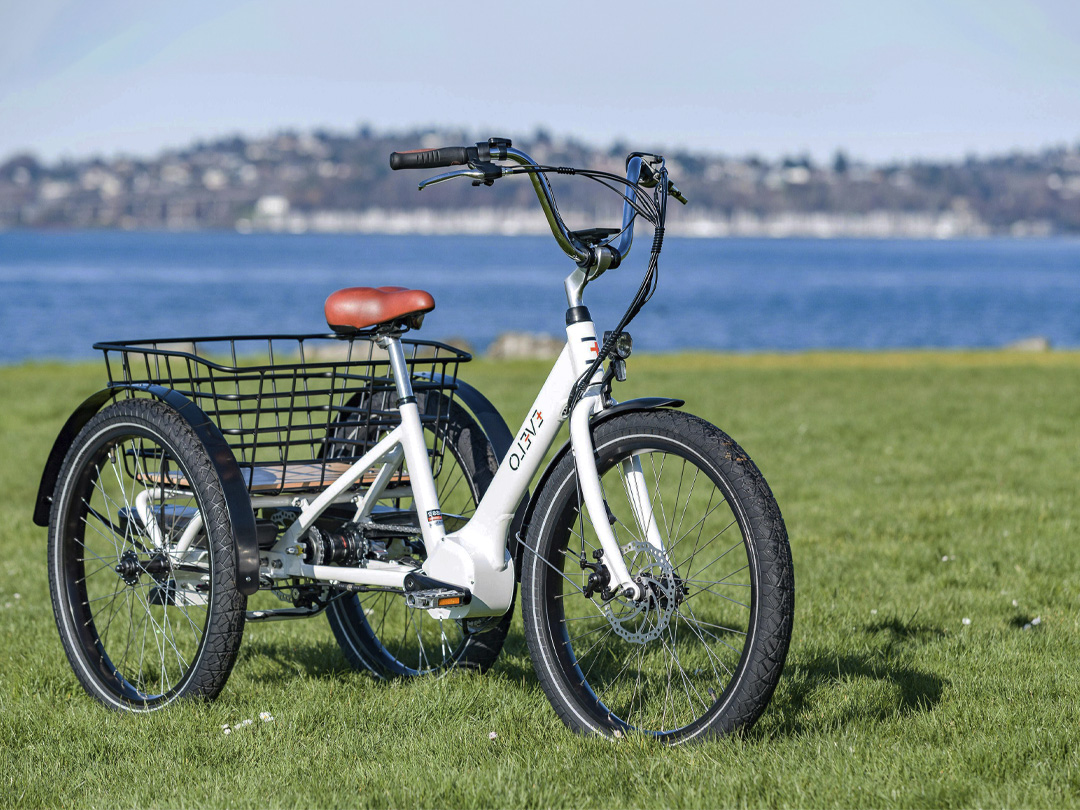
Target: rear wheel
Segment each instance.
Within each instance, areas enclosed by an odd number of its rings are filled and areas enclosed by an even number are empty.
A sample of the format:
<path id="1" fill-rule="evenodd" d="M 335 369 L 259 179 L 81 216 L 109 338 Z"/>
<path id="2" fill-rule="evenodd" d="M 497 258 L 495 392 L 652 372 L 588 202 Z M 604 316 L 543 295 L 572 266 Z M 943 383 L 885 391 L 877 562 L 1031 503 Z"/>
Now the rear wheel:
<path id="1" fill-rule="evenodd" d="M 336 599 L 327 610 L 327 616 L 344 655 L 353 667 L 367 670 L 380 677 L 406 677 L 436 673 L 460 667 L 485 671 L 493 665 L 503 646 L 513 612 L 513 605 L 503 617 L 478 622 L 434 619 L 427 611 L 407 607 L 401 594 L 382 591 L 373 591 Z M 438 392 L 425 392 L 417 395 L 421 413 L 433 413 L 443 407 L 444 418 L 438 421 L 438 433 L 432 431 L 432 422 L 424 425 L 430 448 L 446 443 L 435 481 L 446 532 L 458 530 L 470 518 L 499 466 L 489 440 L 474 419 L 454 402 L 446 412 L 445 401 Z M 387 503 L 387 523 L 420 524 L 411 498 Z M 413 559 L 418 567 L 427 558 L 423 544 L 399 542 L 397 551 Z M 343 437 L 355 440 L 365 427 L 344 425 L 340 430 Z"/>
<path id="2" fill-rule="evenodd" d="M 233 666 L 242 636 L 246 598 L 235 588 L 236 566 L 230 520 L 218 479 L 206 451 L 189 425 L 170 408 L 155 400 L 135 399 L 116 403 L 95 416 L 78 435 L 65 459 L 55 492 L 49 533 L 49 577 L 54 613 L 65 651 L 78 679 L 91 695 L 113 708 L 142 712 L 158 709 L 182 697 L 213 698 L 221 691 Z M 176 546 L 185 535 L 191 540 L 186 552 Z"/>
<path id="3" fill-rule="evenodd" d="M 791 634 L 794 589 L 789 545 L 779 508 L 759 471 L 737 444 L 716 427 L 685 413 L 653 410 L 616 417 L 595 427 L 594 436 L 601 482 L 614 531 L 630 573 L 645 594 L 638 600 L 605 592 L 602 572 L 591 581 L 600 543 L 581 509 L 572 453 L 562 459 L 541 492 L 528 535 L 521 584 L 527 642 L 540 683 L 562 719 L 575 731 L 611 734 L 634 730 L 674 743 L 749 727 L 765 708 L 781 674 Z M 633 506 L 645 488 L 655 522 Z"/>

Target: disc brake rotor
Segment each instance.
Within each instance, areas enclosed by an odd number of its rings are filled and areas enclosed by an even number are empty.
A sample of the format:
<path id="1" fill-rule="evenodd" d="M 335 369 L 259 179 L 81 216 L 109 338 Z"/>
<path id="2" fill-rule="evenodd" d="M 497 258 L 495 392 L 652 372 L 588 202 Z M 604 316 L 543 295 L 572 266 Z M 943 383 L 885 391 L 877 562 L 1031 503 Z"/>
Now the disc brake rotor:
<path id="1" fill-rule="evenodd" d="M 633 541 L 623 547 L 635 580 L 644 592 L 644 597 L 637 601 L 619 597 L 604 604 L 602 610 L 615 633 L 630 643 L 644 644 L 660 637 L 673 615 L 679 599 L 679 585 L 674 569 L 664 552 L 645 541 Z"/>

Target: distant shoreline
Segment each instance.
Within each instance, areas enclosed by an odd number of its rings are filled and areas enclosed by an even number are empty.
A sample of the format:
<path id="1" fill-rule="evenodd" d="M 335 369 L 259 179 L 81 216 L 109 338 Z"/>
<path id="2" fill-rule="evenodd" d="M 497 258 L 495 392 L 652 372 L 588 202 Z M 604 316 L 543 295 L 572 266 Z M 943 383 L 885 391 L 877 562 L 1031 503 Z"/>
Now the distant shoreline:
<path id="1" fill-rule="evenodd" d="M 669 218 L 666 229 L 667 235 L 696 238 L 890 238 L 925 239 L 980 238 L 992 235 L 992 229 L 970 213 L 946 212 L 936 214 L 872 211 L 864 214 L 808 213 L 786 212 L 763 216 L 748 212 L 736 212 L 729 216 L 705 215 L 676 215 Z M 361 211 L 340 211 L 328 210 L 309 212 L 287 211 L 238 220 L 235 227 L 239 232 L 407 234 L 430 235 L 545 235 L 551 232 L 541 212 L 530 209 L 475 208 L 460 212 L 429 209 L 406 211 L 372 208 Z M 1048 236 L 1053 231 L 1045 225 L 1034 223 L 1012 231 L 1012 236 Z M 569 211 L 566 216 L 569 221 L 590 221 L 593 217 L 586 213 Z"/>
<path id="2" fill-rule="evenodd" d="M 1080 242 L 1080 234 L 1034 231 L 1015 233 L 952 232 L 947 234 L 931 229 L 921 232 L 916 229 L 901 230 L 839 229 L 798 230 L 779 226 L 754 230 L 725 229 L 722 224 L 693 227 L 666 227 L 666 237 L 697 240 L 796 241 L 909 241 L 913 242 L 972 241 L 1012 241 L 1045 240 L 1057 242 Z M 0 228 L 0 236 L 8 234 L 85 234 L 90 233 L 113 234 L 217 235 L 346 236 L 359 235 L 421 237 L 549 237 L 551 232 L 547 229 L 491 230 L 453 230 L 443 226 L 429 227 L 422 225 L 413 227 L 336 229 L 322 228 L 253 228 L 241 223 L 238 227 L 226 228 L 190 227 L 158 228 L 141 228 L 66 226 Z M 634 233 L 639 238 L 646 233 L 647 225 Z"/>
<path id="3" fill-rule="evenodd" d="M 37 232 L 67 232 L 206 233 L 342 234 L 468 236 L 549 236 L 550 228 L 540 212 L 528 209 L 475 208 L 460 212 L 431 209 L 399 210 L 372 208 L 363 210 L 286 211 L 237 219 L 232 227 L 207 227 L 180 220 L 164 227 L 147 228 L 123 221 L 111 226 L 83 227 L 60 226 L 0 228 L 0 233 Z M 997 231 L 969 213 L 945 212 L 934 214 L 919 212 L 906 213 L 881 210 L 858 214 L 786 212 L 763 216 L 748 212 L 736 212 L 729 217 L 713 215 L 677 215 L 669 218 L 666 230 L 668 236 L 708 239 L 887 239 L 932 240 L 1001 238 L 1068 238 L 1075 235 L 1056 233 L 1044 222 L 1017 223 L 1008 233 Z M 567 211 L 568 221 L 591 221 L 593 214 Z M 639 223 L 639 234 L 649 227 Z"/>
<path id="4" fill-rule="evenodd" d="M 449 183 L 418 197 L 416 181 L 424 178 L 391 172 L 385 157 L 404 142 L 429 147 L 462 140 L 460 132 L 377 133 L 365 128 L 354 133 L 298 132 L 251 138 L 238 135 L 146 156 L 85 157 L 47 163 L 26 152 L 0 160 L 0 227 L 96 227 L 113 229 L 222 230 L 335 233 L 543 233 L 546 225 L 530 188 L 519 183 L 502 183 L 478 193 L 466 183 Z M 871 165 L 838 151 L 831 161 L 815 162 L 805 155 L 770 159 L 673 150 L 666 165 L 691 204 L 669 206 L 668 233 L 689 236 L 935 239 L 1080 234 L 1080 146 L 1060 146 L 1039 151 L 949 160 L 914 160 Z M 623 147 L 604 149 L 539 132 L 514 144 L 547 166 L 587 166 L 620 174 L 625 168 Z M 573 228 L 590 227 L 617 217 L 622 205 L 601 185 L 556 179 L 557 199 Z"/>

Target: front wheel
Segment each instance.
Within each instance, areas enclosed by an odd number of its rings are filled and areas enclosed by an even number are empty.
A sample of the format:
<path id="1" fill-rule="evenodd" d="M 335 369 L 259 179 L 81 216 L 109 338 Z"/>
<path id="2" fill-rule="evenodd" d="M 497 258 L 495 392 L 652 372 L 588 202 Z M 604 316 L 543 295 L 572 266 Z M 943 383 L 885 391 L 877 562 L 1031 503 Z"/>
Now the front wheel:
<path id="1" fill-rule="evenodd" d="M 522 581 L 522 598 L 526 637 L 538 679 L 560 717 L 576 732 L 612 734 L 640 731 L 672 744 L 750 727 L 767 706 L 782 671 L 791 635 L 794 598 L 792 565 L 785 525 L 773 495 L 757 467 L 731 438 L 706 421 L 674 410 L 629 413 L 601 423 L 593 430 L 599 470 L 610 519 L 630 574 L 641 587 L 640 600 L 604 593 L 602 573 L 594 574 L 600 544 L 582 507 L 572 453 L 566 454 L 543 486 L 527 535 Z"/>

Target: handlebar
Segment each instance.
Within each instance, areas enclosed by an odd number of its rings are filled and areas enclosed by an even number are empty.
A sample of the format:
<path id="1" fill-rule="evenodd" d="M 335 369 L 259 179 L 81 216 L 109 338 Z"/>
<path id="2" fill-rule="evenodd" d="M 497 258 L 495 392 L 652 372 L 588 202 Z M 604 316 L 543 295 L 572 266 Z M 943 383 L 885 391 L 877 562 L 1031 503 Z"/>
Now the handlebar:
<path id="1" fill-rule="evenodd" d="M 539 172 L 530 172 L 529 176 L 554 237 L 562 250 L 580 266 L 585 266 L 593 261 L 593 252 L 579 240 L 572 236 L 559 214 L 552 191 L 545 175 Z M 518 149 L 507 148 L 506 153 L 507 159 L 524 166 L 539 166 L 532 158 Z"/>
<path id="2" fill-rule="evenodd" d="M 625 257 L 629 252 L 633 239 L 633 231 L 634 211 L 630 204 L 630 201 L 624 200 L 623 209 L 623 232 L 619 244 L 616 249 L 621 257 Z M 639 179 L 643 168 L 645 164 L 640 156 L 634 156 L 628 161 L 627 170 L 627 179 L 630 184 L 626 196 L 632 200 L 636 200 Z"/>
<path id="3" fill-rule="evenodd" d="M 475 186 L 481 183 L 490 185 L 497 179 L 508 174 L 528 173 L 553 235 L 562 250 L 582 268 L 598 270 L 597 275 L 609 267 L 616 266 L 628 255 L 632 245 L 635 211 L 632 203 L 637 201 L 638 183 L 644 171 L 647 182 L 654 174 L 641 153 L 632 153 L 627 162 L 626 186 L 621 233 L 618 245 L 587 243 L 564 225 L 546 175 L 529 155 L 513 147 L 508 139 L 491 138 L 487 143 L 479 143 L 474 147 L 447 147 L 391 153 L 390 166 L 392 170 L 421 168 L 425 169 L 463 165 L 468 167 L 429 178 L 419 184 L 420 189 L 460 176 L 471 177 Z M 524 169 L 494 165 L 493 160 L 509 160 Z M 669 184 L 678 200 L 685 202 L 673 184 Z"/>

